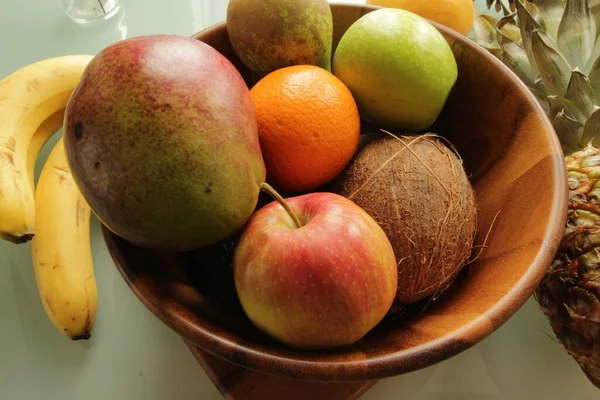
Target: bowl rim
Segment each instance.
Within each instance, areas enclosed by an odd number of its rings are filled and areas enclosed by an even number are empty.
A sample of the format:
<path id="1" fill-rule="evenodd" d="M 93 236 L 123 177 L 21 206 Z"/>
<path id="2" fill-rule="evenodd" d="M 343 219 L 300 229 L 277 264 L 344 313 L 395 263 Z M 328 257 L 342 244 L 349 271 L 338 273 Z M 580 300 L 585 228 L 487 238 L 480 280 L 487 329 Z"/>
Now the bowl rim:
<path id="1" fill-rule="evenodd" d="M 568 191 L 567 179 L 563 153 L 556 133 L 547 135 L 550 147 L 555 150 L 551 153 L 554 185 L 551 211 L 546 228 L 535 257 L 523 275 L 493 306 L 477 317 L 455 330 L 448 332 L 435 340 L 410 348 L 355 361 L 310 361 L 270 354 L 252 349 L 202 327 L 193 324 L 181 314 L 162 311 L 133 284 L 125 272 L 126 263 L 120 252 L 115 251 L 117 238 L 100 222 L 103 237 L 115 264 L 128 285 L 142 303 L 157 317 L 186 340 L 213 355 L 243 367 L 262 372 L 291 378 L 324 381 L 352 381 L 385 378 L 418 370 L 448 359 L 471 347 L 487 337 L 512 317 L 531 296 L 539 284 L 558 249 L 567 213 Z M 555 132 L 549 119 L 536 98 L 518 76 L 494 56 L 471 39 L 433 21 L 429 20 L 444 36 L 462 44 L 490 62 L 514 84 L 520 94 L 541 118 L 546 132 Z M 226 21 L 222 21 L 191 35 L 195 39 L 226 29 Z M 359 7 L 375 10 L 383 7 L 364 4 L 337 2 L 330 7 Z M 461 337 L 469 337 L 468 342 L 454 340 Z M 244 353 L 243 357 L 235 356 Z"/>

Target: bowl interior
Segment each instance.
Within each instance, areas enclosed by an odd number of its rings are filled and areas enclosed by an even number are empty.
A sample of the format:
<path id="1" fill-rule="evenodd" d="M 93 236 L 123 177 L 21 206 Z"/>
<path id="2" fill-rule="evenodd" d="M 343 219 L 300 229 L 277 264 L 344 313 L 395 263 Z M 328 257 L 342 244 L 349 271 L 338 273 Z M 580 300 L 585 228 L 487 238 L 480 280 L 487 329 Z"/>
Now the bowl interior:
<path id="1" fill-rule="evenodd" d="M 567 186 L 560 146 L 541 108 L 525 86 L 497 60 L 473 42 L 435 23 L 451 45 L 459 66 L 458 81 L 442 113 L 430 131 L 447 137 L 458 149 L 475 189 L 478 208 L 478 231 L 474 253 L 476 260 L 465 267 L 451 289 L 425 308 L 420 303 L 398 318 L 385 320 L 354 346 L 329 351 L 311 352 L 290 349 L 268 338 L 257 330 L 244 315 L 235 293 L 230 266 L 234 238 L 213 247 L 190 253 L 174 254 L 137 248 L 102 228 L 109 249 L 121 273 L 141 301 L 171 328 L 206 351 L 248 368 L 297 378 L 323 380 L 346 380 L 379 378 L 416 370 L 455 355 L 484 338 L 506 321 L 531 295 L 556 251 L 566 215 Z M 234 53 L 228 38 L 225 24 L 221 23 L 193 36 L 217 48 L 234 63 L 251 86 L 254 79 Z M 332 5 L 335 27 L 334 44 L 353 22 L 376 8 L 357 5 Z"/>

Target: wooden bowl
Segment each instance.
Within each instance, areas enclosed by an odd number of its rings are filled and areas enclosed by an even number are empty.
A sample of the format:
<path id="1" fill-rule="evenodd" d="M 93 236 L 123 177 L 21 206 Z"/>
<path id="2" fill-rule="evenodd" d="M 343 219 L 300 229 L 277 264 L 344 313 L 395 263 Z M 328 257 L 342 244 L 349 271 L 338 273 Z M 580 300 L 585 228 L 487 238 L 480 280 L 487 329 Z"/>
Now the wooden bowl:
<path id="1" fill-rule="evenodd" d="M 208 352 L 244 367 L 268 373 L 309 380 L 361 380 L 387 377 L 426 367 L 460 353 L 489 335 L 517 311 L 533 292 L 556 253 L 566 218 L 567 188 L 565 168 L 559 142 L 544 112 L 526 86 L 500 62 L 473 42 L 435 23 L 448 40 L 458 61 L 459 78 L 445 108 L 431 131 L 444 135 L 454 143 L 463 158 L 474 187 L 479 210 L 477 245 L 485 245 L 475 262 L 465 267 L 452 288 L 425 308 L 418 305 L 400 318 L 388 318 L 352 347 L 317 352 L 299 351 L 283 346 L 259 332 L 245 316 L 238 302 L 232 280 L 230 261 L 233 240 L 194 253 L 176 254 L 139 249 L 104 229 L 103 233 L 110 252 L 121 273 L 139 299 L 162 321 L 186 339 Z M 236 65 L 246 79 L 250 76 L 231 48 L 224 22 L 193 36 L 217 48 Z M 356 5 L 332 5 L 335 27 L 334 44 L 353 22 L 376 7 Z"/>

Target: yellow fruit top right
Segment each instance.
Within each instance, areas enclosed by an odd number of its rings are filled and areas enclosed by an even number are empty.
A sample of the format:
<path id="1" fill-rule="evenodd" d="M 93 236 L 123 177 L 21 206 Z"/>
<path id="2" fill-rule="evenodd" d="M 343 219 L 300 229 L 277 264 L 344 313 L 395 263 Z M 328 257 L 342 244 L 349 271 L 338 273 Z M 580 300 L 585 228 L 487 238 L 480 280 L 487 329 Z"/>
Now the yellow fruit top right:
<path id="1" fill-rule="evenodd" d="M 466 36 L 470 31 L 473 24 L 474 14 L 474 9 L 473 0 L 367 0 L 367 4 L 385 7 L 400 8 L 411 12 L 441 24 Z"/>

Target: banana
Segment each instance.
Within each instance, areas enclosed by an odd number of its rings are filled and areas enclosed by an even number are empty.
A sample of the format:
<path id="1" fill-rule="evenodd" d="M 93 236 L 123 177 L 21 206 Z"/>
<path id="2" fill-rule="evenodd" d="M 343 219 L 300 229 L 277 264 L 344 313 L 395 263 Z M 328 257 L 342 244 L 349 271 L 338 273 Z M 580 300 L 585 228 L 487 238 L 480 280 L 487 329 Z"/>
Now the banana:
<path id="1" fill-rule="evenodd" d="M 35 193 L 35 209 L 37 220 L 32 243 L 32 253 L 35 276 L 40 297 L 47 315 L 58 330 L 72 340 L 88 339 L 95 322 L 97 306 L 97 291 L 90 242 L 90 226 L 91 210 L 80 193 L 72 177 L 67 163 L 62 136 L 50 154 L 42 170 Z"/>
<path id="2" fill-rule="evenodd" d="M 93 56 L 89 55 L 69 55 L 45 59 L 21 68 L 0 81 L 0 238 L 16 243 L 23 243 L 31 240 L 35 223 L 35 205 L 27 168 L 28 148 L 35 131 L 50 116 L 65 107 L 73 90 L 80 81 L 82 73 Z"/>
<path id="3" fill-rule="evenodd" d="M 34 194 L 35 168 L 37 157 L 45 143 L 62 127 L 65 110 L 63 109 L 53 114 L 45 120 L 35 132 L 30 142 L 27 155 L 27 173 L 32 191 Z"/>

